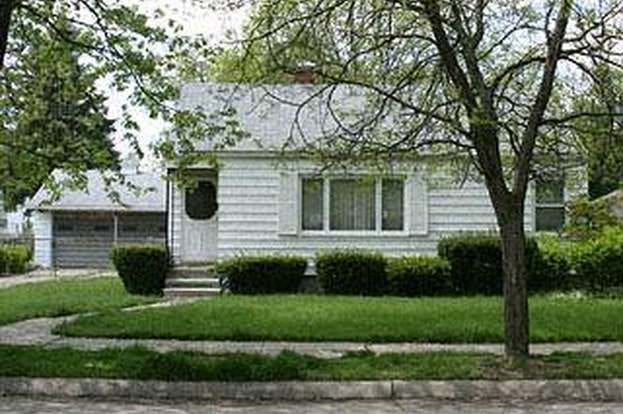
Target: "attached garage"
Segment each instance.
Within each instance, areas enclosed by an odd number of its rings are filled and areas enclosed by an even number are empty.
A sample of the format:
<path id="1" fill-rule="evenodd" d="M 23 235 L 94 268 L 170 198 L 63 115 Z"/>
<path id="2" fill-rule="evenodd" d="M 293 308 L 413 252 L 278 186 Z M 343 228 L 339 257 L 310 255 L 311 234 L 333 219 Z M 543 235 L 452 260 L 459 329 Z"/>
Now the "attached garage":
<path id="1" fill-rule="evenodd" d="M 92 171 L 88 172 L 88 185 L 86 191 L 67 191 L 58 200 L 51 202 L 46 201 L 47 191 L 41 190 L 37 193 L 29 207 L 32 211 L 35 243 L 35 261 L 40 267 L 69 268 L 110 268 L 110 251 L 115 244 L 135 244 L 152 243 L 165 244 L 166 232 L 165 198 L 162 190 L 164 185 L 159 174 L 155 173 L 126 174 L 126 179 L 143 192 L 139 194 L 129 190 L 126 186 L 114 189 L 106 189 L 99 172 Z M 120 197 L 114 199 L 108 194 L 114 190 Z"/>
<path id="2" fill-rule="evenodd" d="M 54 212 L 53 217 L 53 254 L 54 268 L 105 268 L 109 266 L 109 257 L 112 247 L 116 244 L 147 243 L 164 243 L 166 235 L 165 220 L 165 213 L 144 213 L 102 212 L 98 213 L 78 212 Z"/>

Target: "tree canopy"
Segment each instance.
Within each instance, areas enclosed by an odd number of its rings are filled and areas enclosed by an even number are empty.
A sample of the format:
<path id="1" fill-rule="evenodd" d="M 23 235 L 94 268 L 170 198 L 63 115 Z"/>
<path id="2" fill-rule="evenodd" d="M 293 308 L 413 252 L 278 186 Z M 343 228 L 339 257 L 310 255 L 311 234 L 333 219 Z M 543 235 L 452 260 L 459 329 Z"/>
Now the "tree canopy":
<path id="1" fill-rule="evenodd" d="M 12 208 L 34 193 L 43 183 L 47 182 L 52 171 L 59 168 L 67 172 L 79 172 L 94 168 L 108 169 L 117 167 L 119 154 L 115 151 L 111 136 L 114 122 L 106 116 L 105 98 L 96 88 L 95 82 L 101 76 L 89 65 L 79 63 L 80 55 L 67 43 L 58 42 L 43 32 L 31 27 L 25 27 L 31 40 L 30 47 L 24 50 L 16 67 L 0 78 L 0 104 L 5 122 L 2 132 L 4 146 L 0 146 L 0 170 L 2 177 L 0 184 L 6 207 Z M 62 21 L 55 23 L 69 34 L 70 26 L 62 16 Z M 74 30 L 71 35 L 72 41 L 81 42 L 82 34 Z"/>

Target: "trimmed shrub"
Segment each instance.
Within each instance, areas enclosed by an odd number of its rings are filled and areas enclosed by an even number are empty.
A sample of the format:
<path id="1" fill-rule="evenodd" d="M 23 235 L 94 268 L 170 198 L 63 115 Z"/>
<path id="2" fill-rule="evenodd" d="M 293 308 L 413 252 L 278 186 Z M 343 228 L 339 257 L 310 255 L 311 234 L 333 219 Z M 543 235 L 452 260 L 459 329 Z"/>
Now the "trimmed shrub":
<path id="1" fill-rule="evenodd" d="M 441 240 L 438 245 L 438 252 L 439 256 L 449 261 L 451 266 L 451 276 L 452 284 L 456 289 L 458 294 L 473 295 L 477 294 L 488 295 L 498 295 L 503 293 L 503 272 L 501 242 L 500 237 L 496 235 L 471 233 L 450 237 Z M 528 238 L 526 244 L 526 250 L 528 273 L 532 274 L 537 263 L 538 251 L 538 246 L 535 240 Z"/>
<path id="2" fill-rule="evenodd" d="M 539 236 L 538 241 L 539 253 L 536 258 L 534 268 L 528 279 L 528 289 L 532 292 L 540 292 L 563 291 L 578 289 L 580 288 L 572 273 L 572 269 L 575 247 L 574 243 L 566 242 L 555 236 Z"/>
<path id="3" fill-rule="evenodd" d="M 28 247 L 21 245 L 5 245 L 0 247 L 0 274 L 21 274 L 27 271 L 28 264 L 32 258 L 32 251 Z"/>
<path id="4" fill-rule="evenodd" d="M 392 295 L 412 297 L 417 296 L 435 296 L 450 295 L 455 293 L 454 289 L 451 282 L 451 269 L 450 264 L 447 260 L 437 257 L 429 257 L 407 256 L 397 259 L 389 260 L 387 265 L 388 293 Z"/>
<path id="5" fill-rule="evenodd" d="M 337 250 L 318 254 L 316 258 L 316 270 L 319 283 L 325 293 L 330 294 L 357 295 L 368 295 L 372 296 L 384 294 L 387 287 L 386 260 L 380 253 L 360 250 Z"/>
<path id="6" fill-rule="evenodd" d="M 307 267 L 307 261 L 304 257 L 290 256 L 242 256 L 222 261 L 216 265 L 217 272 L 225 288 L 236 294 L 246 294 L 250 295 L 257 294 L 296 293 L 299 289 Z"/>
<path id="7" fill-rule="evenodd" d="M 160 245 L 125 245 L 114 247 L 111 253 L 111 259 L 122 281 L 127 292 L 131 294 L 146 295 L 162 295 L 165 284 L 166 277 L 169 270 L 170 263 L 167 251 L 165 247 Z"/>
<path id="8" fill-rule="evenodd" d="M 578 245 L 575 251 L 574 260 L 574 266 L 576 273 L 575 280 L 579 287 L 592 291 L 597 291 L 599 292 L 623 287 L 623 229 L 614 227 L 605 229 L 602 234 L 594 239 L 586 241 Z"/>

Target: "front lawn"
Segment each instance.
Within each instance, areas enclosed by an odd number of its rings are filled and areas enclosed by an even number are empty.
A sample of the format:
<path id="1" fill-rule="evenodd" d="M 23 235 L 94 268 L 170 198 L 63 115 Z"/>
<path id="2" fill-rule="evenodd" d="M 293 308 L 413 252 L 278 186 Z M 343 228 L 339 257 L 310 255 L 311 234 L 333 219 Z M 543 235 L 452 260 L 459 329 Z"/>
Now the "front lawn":
<path id="1" fill-rule="evenodd" d="M 64 316 L 78 313 L 116 309 L 155 301 L 158 298 L 149 298 L 137 296 L 132 296 L 126 293 L 121 282 L 118 278 L 97 278 L 85 280 L 64 280 L 26 284 L 0 290 L 0 325 L 3 325 L 31 318 Z"/>
<path id="2" fill-rule="evenodd" d="M 419 299 L 342 297 L 301 295 L 237 296 L 233 295 L 186 305 L 127 313 L 114 312 L 84 317 L 75 322 L 57 328 L 57 333 L 72 336 L 133 338 L 161 338 L 191 340 L 227 340 L 248 341 L 255 340 L 393 342 L 431 342 L 460 343 L 503 342 L 502 299 L 498 297 L 424 298 Z M 531 298 L 531 340 L 537 342 L 592 341 L 623 341 L 623 300 L 617 299 L 538 296 Z"/>
<path id="3" fill-rule="evenodd" d="M 531 358 L 524 366 L 510 367 L 505 364 L 503 358 L 490 355 L 445 353 L 372 355 L 368 353 L 353 353 L 338 359 L 322 359 L 285 352 L 275 357 L 250 354 L 230 354 L 211 356 L 199 353 L 181 352 L 160 353 L 140 348 L 87 351 L 67 349 L 49 349 L 33 346 L 0 346 L 0 377 L 95 378 L 182 381 L 283 381 L 292 380 L 315 381 L 344 380 L 377 380 L 400 379 L 406 380 L 529 379 L 606 379 L 623 377 L 623 355 L 619 354 L 599 358 L 579 353 L 561 353 L 550 356 Z"/>

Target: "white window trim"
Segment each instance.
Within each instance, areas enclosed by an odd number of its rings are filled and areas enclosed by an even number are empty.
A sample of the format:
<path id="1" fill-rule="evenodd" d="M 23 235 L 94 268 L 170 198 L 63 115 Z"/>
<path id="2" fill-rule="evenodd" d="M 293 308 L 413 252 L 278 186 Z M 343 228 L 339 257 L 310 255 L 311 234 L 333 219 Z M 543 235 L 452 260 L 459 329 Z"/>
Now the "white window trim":
<path id="1" fill-rule="evenodd" d="M 301 174 L 299 177 L 299 204 L 298 208 L 299 220 L 299 234 L 304 237 L 325 236 L 360 237 L 382 237 L 391 236 L 408 237 L 409 235 L 407 219 L 410 215 L 409 195 L 407 189 L 407 178 L 404 174 L 375 177 L 375 230 L 330 230 L 330 189 L 331 181 L 337 179 L 350 179 L 355 180 L 358 178 L 369 176 L 365 174 L 356 174 L 345 176 L 335 175 L 319 177 L 309 174 Z M 382 230 L 382 179 L 398 179 L 402 180 L 403 186 L 403 230 Z M 306 230 L 302 228 L 303 224 L 302 216 L 303 214 L 303 179 L 321 179 L 323 183 L 323 230 Z"/>

